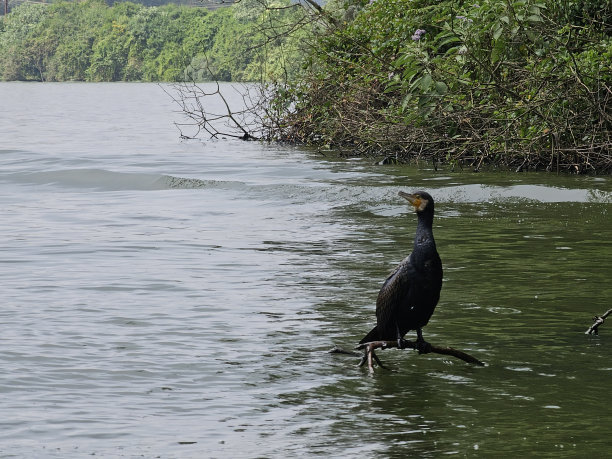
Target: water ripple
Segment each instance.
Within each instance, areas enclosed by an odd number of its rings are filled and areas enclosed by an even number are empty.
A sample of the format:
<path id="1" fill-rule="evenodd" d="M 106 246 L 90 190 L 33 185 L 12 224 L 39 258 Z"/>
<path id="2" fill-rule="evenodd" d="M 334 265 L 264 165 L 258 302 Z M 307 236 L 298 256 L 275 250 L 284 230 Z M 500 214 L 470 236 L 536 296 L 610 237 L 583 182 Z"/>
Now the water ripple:
<path id="1" fill-rule="evenodd" d="M 594 439 L 605 438 L 610 426 L 601 395 L 609 387 L 609 343 L 604 327 L 597 338 L 583 335 L 593 315 L 605 312 L 609 301 L 609 223 L 610 181 L 604 178 L 488 174 L 466 175 L 400 166 L 376 167 L 365 161 L 326 160 L 295 148 L 249 142 L 180 142 L 172 126 L 173 108 L 157 85 L 0 84 L 0 126 L 11 126 L 11 134 L 1 133 L 0 199 L 3 213 L 0 271 L 3 281 L 2 325 L 0 455 L 11 457 L 284 457 L 288 455 L 336 457 L 439 457 L 446 454 L 496 456 L 561 454 L 561 440 L 571 439 L 584 455 L 602 454 Z M 410 251 L 416 217 L 397 195 L 398 189 L 430 189 L 437 200 L 436 240 L 446 269 L 441 301 L 424 334 L 433 343 L 465 350 L 488 364 L 478 369 L 449 358 L 388 349 L 379 355 L 394 371 L 368 375 L 355 357 L 327 354 L 333 344 L 351 349 L 375 321 L 376 294 L 387 273 Z"/>

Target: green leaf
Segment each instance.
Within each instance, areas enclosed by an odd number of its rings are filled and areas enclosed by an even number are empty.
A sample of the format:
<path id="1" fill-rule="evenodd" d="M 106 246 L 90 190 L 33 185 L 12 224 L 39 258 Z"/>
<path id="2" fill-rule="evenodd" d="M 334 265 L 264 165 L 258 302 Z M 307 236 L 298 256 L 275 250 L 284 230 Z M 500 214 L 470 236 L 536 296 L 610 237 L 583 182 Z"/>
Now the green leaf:
<path id="1" fill-rule="evenodd" d="M 542 20 L 541 16 L 537 15 L 530 15 L 527 19 L 528 21 L 533 22 L 542 22 Z"/>
<path id="2" fill-rule="evenodd" d="M 501 36 L 503 32 L 503 28 L 502 26 L 498 26 L 494 31 L 493 34 L 493 38 L 494 40 L 498 40 L 500 36 Z"/>
<path id="3" fill-rule="evenodd" d="M 440 48 L 450 43 L 458 43 L 462 41 L 456 36 L 450 36 L 445 38 L 438 43 L 438 48 Z"/>
<path id="4" fill-rule="evenodd" d="M 496 42 L 491 52 L 491 62 L 494 64 L 499 61 L 502 57 L 504 53 L 506 45 L 506 41 L 502 38 Z"/>
<path id="5" fill-rule="evenodd" d="M 402 102 L 401 107 L 401 108 L 403 112 L 406 108 L 412 96 L 410 95 L 412 94 L 409 94 L 405 96 Z"/>
<path id="6" fill-rule="evenodd" d="M 417 68 L 409 68 L 404 71 L 402 75 L 402 79 L 405 81 L 411 81 L 418 72 L 420 70 Z"/>
<path id="7" fill-rule="evenodd" d="M 445 52 L 445 55 L 452 55 L 457 54 L 460 48 L 459 46 L 455 46 L 450 48 Z"/>
<path id="8" fill-rule="evenodd" d="M 448 87 L 445 82 L 439 81 L 435 83 L 436 92 L 441 95 L 446 95 L 448 92 Z"/>
<path id="9" fill-rule="evenodd" d="M 422 115 L 426 118 L 434 111 L 436 107 L 434 104 L 428 103 L 423 103 L 419 108 Z"/>
<path id="10" fill-rule="evenodd" d="M 411 83 L 409 88 L 409 92 L 413 92 L 416 88 L 418 86 L 419 86 L 423 78 L 424 77 L 418 77 Z"/>
<path id="11" fill-rule="evenodd" d="M 526 30 L 526 34 L 530 41 L 531 40 L 532 42 L 536 42 L 538 38 L 538 35 L 532 31 L 530 30 Z"/>
<path id="12" fill-rule="evenodd" d="M 425 74 L 421 79 L 420 84 L 421 88 L 423 91 L 427 91 L 431 86 L 433 82 L 433 77 L 429 74 Z"/>
<path id="13" fill-rule="evenodd" d="M 396 91 L 397 90 L 401 87 L 401 84 L 397 81 L 393 81 L 388 84 L 387 85 L 383 92 L 383 94 L 385 94 Z"/>

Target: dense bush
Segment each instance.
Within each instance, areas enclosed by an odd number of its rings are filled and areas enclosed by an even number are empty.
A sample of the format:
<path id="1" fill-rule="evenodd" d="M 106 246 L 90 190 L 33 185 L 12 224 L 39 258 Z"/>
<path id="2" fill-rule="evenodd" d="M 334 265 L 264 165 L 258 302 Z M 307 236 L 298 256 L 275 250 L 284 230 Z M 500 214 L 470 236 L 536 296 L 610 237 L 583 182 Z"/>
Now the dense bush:
<path id="1" fill-rule="evenodd" d="M 278 93 L 273 103 L 286 107 L 275 135 L 286 140 L 329 145 L 354 151 L 383 153 L 396 158 L 424 158 L 471 165 L 477 169 L 482 164 L 501 163 L 518 169 L 539 168 L 571 170 L 578 172 L 612 170 L 612 6 L 607 0 L 483 0 L 476 2 L 409 0 L 348 1 L 343 7 L 357 11 L 353 20 L 339 20 L 318 38 L 316 46 L 312 47 L 305 74 Z"/>

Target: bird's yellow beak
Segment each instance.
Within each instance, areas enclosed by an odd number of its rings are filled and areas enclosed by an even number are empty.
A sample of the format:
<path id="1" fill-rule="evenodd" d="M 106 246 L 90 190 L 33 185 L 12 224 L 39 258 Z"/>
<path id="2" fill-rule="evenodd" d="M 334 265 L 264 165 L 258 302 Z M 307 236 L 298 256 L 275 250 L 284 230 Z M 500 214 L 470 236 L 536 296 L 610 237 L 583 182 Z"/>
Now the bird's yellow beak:
<path id="1" fill-rule="evenodd" d="M 416 194 L 411 194 L 401 191 L 399 191 L 398 195 L 406 199 L 415 207 L 415 211 L 420 211 L 424 210 L 427 204 L 427 200 L 423 199 L 420 195 Z"/>

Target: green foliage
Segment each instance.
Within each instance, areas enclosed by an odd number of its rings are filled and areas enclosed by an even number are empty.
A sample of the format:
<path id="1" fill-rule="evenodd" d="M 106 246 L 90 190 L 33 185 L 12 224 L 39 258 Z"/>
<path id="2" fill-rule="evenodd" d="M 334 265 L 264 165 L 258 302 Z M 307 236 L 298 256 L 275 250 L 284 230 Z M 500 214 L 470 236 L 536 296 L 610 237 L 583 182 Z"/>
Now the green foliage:
<path id="1" fill-rule="evenodd" d="M 61 81 L 70 80 L 93 81 L 182 81 L 194 78 L 198 80 L 215 78 L 234 81 L 279 75 L 281 66 L 276 62 L 294 37 L 289 37 L 270 44 L 259 29 L 270 13 L 265 10 L 245 12 L 244 6 L 221 8 L 214 11 L 172 5 L 150 7 L 128 2 L 117 3 L 111 8 L 102 0 L 87 0 L 83 2 L 61 2 L 46 4 L 21 4 L 0 22 L 0 80 L 17 80 Z M 279 10 L 278 14 L 287 17 L 294 13 L 291 8 Z M 289 4 L 288 0 L 276 2 L 285 6 Z"/>
<path id="2" fill-rule="evenodd" d="M 26 44 L 31 43 L 31 35 L 40 29 L 40 25 L 44 20 L 45 6 L 40 4 L 28 4 L 15 10 L 9 17 L 15 20 L 7 20 L 3 21 L 2 33 L 0 35 L 0 75 L 5 79 L 19 79 L 40 78 L 32 64 L 34 57 L 34 52 L 31 57 L 25 50 Z"/>
<path id="3" fill-rule="evenodd" d="M 477 166 L 484 162 L 499 162 L 524 168 L 529 167 L 563 168 L 576 171 L 592 169 L 597 162 L 599 168 L 612 169 L 610 150 L 612 143 L 612 63 L 612 5 L 605 0 L 481 0 L 477 2 L 409 0 L 375 0 L 367 5 L 363 2 L 346 2 L 344 8 L 357 5 L 360 10 L 353 20 L 340 22 L 319 37 L 308 58 L 308 66 L 301 79 L 288 87 L 291 99 L 280 125 L 285 126 L 279 136 L 286 139 L 352 148 L 361 151 L 468 162 Z M 287 102 L 287 91 L 277 97 Z"/>

